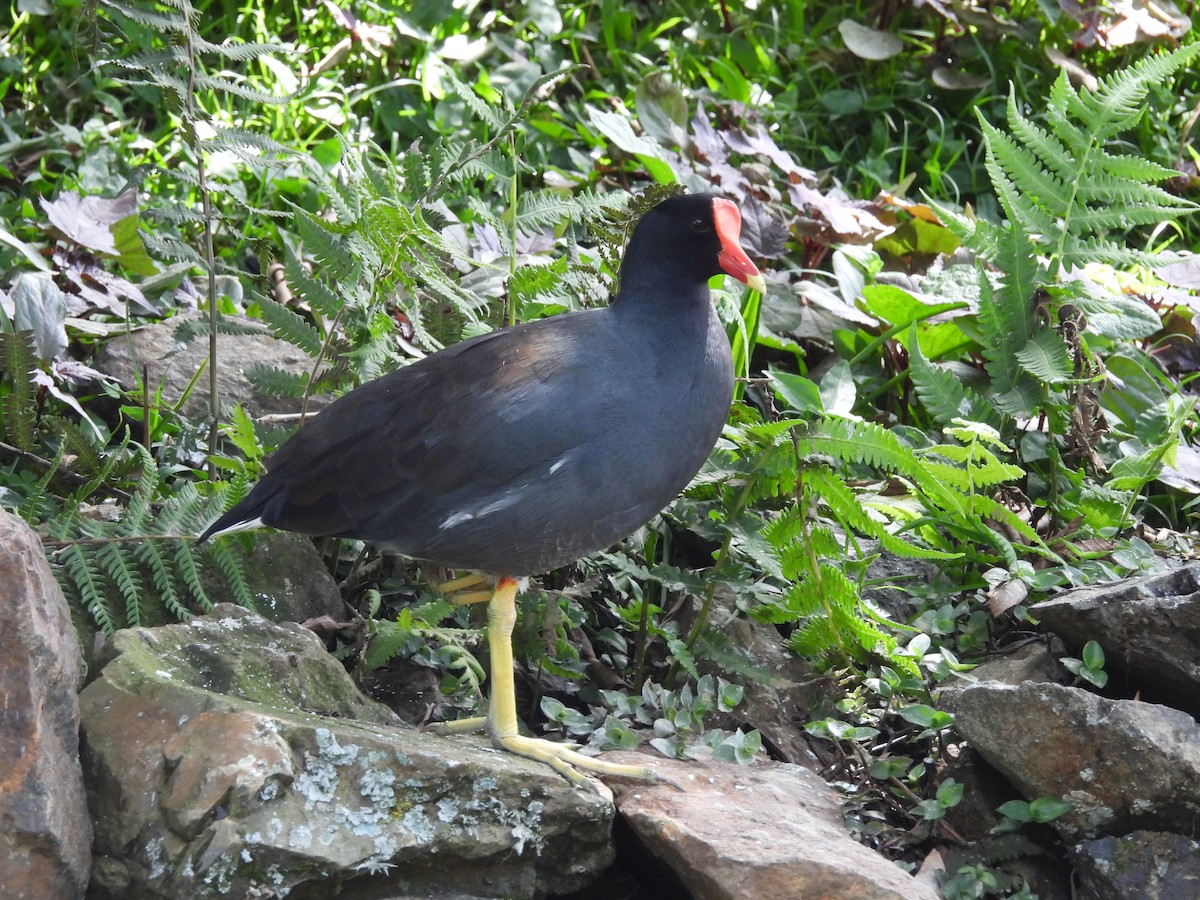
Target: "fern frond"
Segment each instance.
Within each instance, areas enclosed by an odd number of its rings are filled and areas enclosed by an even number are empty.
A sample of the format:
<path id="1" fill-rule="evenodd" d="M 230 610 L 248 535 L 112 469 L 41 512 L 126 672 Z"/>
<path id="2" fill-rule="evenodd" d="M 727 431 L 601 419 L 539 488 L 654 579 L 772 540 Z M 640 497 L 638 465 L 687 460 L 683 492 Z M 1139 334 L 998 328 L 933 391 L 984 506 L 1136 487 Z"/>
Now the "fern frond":
<path id="1" fill-rule="evenodd" d="M 831 512 L 849 530 L 872 537 L 891 553 L 904 558 L 949 560 L 960 558 L 962 554 L 946 552 L 914 544 L 892 533 L 885 522 L 879 521 L 870 514 L 870 510 L 838 475 L 822 467 L 807 468 L 804 475 L 807 489 L 829 506 Z"/>
<path id="2" fill-rule="evenodd" d="M 34 446 L 37 416 L 37 404 L 36 393 L 30 375 L 37 367 L 32 331 L 0 332 L 0 373 L 9 381 L 10 389 L 0 405 L 6 439 L 20 449 L 29 450 Z"/>
<path id="3" fill-rule="evenodd" d="M 274 95 L 229 78 L 198 73 L 195 75 L 196 86 L 209 89 L 219 94 L 231 94 L 252 103 L 279 106 L 289 103 L 292 98 L 287 95 Z"/>
<path id="4" fill-rule="evenodd" d="M 503 130 L 505 123 L 505 118 L 498 114 L 495 109 L 478 95 L 472 86 L 460 80 L 452 70 L 444 69 L 445 80 L 453 92 L 463 101 L 474 117 L 487 124 L 489 130 L 494 131 Z M 502 108 L 511 109 L 511 104 L 501 95 Z"/>
<path id="5" fill-rule="evenodd" d="M 66 578 L 71 593 L 78 597 L 81 604 L 88 612 L 103 634 L 110 636 L 116 632 L 116 621 L 108 604 L 105 581 L 95 558 L 84 552 L 82 545 L 74 544 L 63 548 L 58 560 L 61 564 L 54 569 L 60 577 L 60 583 Z"/>
<path id="6" fill-rule="evenodd" d="M 694 679 L 698 681 L 701 676 L 694 655 L 682 638 L 668 638 L 667 643 L 668 649 L 677 664 Z"/>
<path id="7" fill-rule="evenodd" d="M 805 608 L 811 608 L 814 597 L 819 605 L 820 614 L 809 614 L 804 623 L 788 640 L 789 648 L 820 665 L 827 663 L 835 655 L 848 659 L 860 659 L 875 654 L 883 656 L 893 665 L 912 675 L 918 674 L 915 663 L 895 653 L 896 640 L 885 633 L 873 622 L 858 613 L 859 605 L 857 588 L 838 567 L 831 564 L 821 564 L 812 583 L 799 592 L 796 601 Z"/>
<path id="8" fill-rule="evenodd" d="M 142 532 L 149 517 L 151 501 L 159 484 L 158 472 L 153 458 L 145 447 L 138 444 L 133 444 L 140 468 L 139 477 L 131 498 L 122 517 L 122 522 L 126 525 L 127 533 L 137 533 Z"/>
<path id="9" fill-rule="evenodd" d="M 131 21 L 143 27 L 162 34 L 183 34 L 189 27 L 189 21 L 182 15 L 158 12 L 152 9 L 124 3 L 119 0 L 102 0 L 104 6 Z M 193 10 L 194 24 L 198 19 L 198 13 Z"/>
<path id="10" fill-rule="evenodd" d="M 1103 116 L 1112 121 L 1096 131 L 1105 138 L 1125 131 L 1142 118 L 1145 112 L 1144 100 L 1151 86 L 1161 83 L 1193 62 L 1200 53 L 1200 43 L 1195 42 L 1168 52 L 1144 55 L 1131 64 L 1102 79 L 1094 92 L 1076 93 L 1063 73 L 1058 80 L 1066 82 L 1065 89 L 1077 95 L 1067 103 L 1068 108 L 1085 109 L 1095 117 Z"/>
<path id="11" fill-rule="evenodd" d="M 254 363 L 244 368 L 244 374 L 257 390 L 272 396 L 298 398 L 304 397 L 308 392 L 309 384 L 307 374 L 297 374 L 263 363 Z"/>
<path id="12" fill-rule="evenodd" d="M 315 359 L 320 354 L 322 347 L 322 339 L 320 334 L 312 324 L 293 310 L 268 297 L 262 297 L 260 304 L 260 308 L 263 319 L 274 336 L 291 344 Z M 304 285 L 305 290 L 312 288 L 314 280 L 310 278 Z"/>
<path id="13" fill-rule="evenodd" d="M 103 570 L 117 587 L 124 601 L 125 607 L 125 627 L 138 627 L 141 623 L 141 608 L 140 603 L 144 590 L 141 578 L 135 567 L 131 566 L 126 555 L 119 544 L 107 543 L 99 546 L 97 554 Z"/>
<path id="14" fill-rule="evenodd" d="M 1031 149 L 1018 143 L 1006 133 L 991 125 L 977 108 L 976 113 L 986 141 L 988 171 L 994 182 L 999 181 L 1005 185 L 1000 197 L 1009 219 L 1023 221 L 1031 233 L 1052 234 L 1054 227 L 1053 210 L 1067 209 L 1075 196 L 1062 179 L 1046 169 L 1046 163 Z M 1035 144 L 1035 149 L 1052 152 L 1051 164 L 1066 156 L 1059 143 L 1049 142 Z M 1040 139 L 1042 132 L 1030 131 Z"/>
<path id="15" fill-rule="evenodd" d="M 188 541 L 178 541 L 175 546 L 175 560 L 176 570 L 196 605 L 204 612 L 209 612 L 213 607 L 213 603 L 208 597 L 202 583 L 199 567 L 191 546 Z M 173 610 L 177 618 L 184 622 L 191 614 L 185 610 Z"/>
<path id="16" fill-rule="evenodd" d="M 1051 329 L 1042 329 L 1037 331 L 1015 355 L 1022 368 L 1044 383 L 1052 385 L 1064 384 L 1071 380 L 1073 372 L 1073 364 L 1065 341 L 1059 333 Z"/>
<path id="17" fill-rule="evenodd" d="M 839 418 L 825 418 L 816 423 L 801 423 L 795 434 L 796 451 L 802 456 L 819 455 L 830 455 L 844 462 L 857 463 L 892 471 L 906 467 L 907 458 L 906 451 L 893 434 L 876 424 Z"/>
<path id="18" fill-rule="evenodd" d="M 313 258 L 329 278 L 334 281 L 341 281 L 351 278 L 355 267 L 341 240 L 341 229 L 324 222 L 302 210 L 295 210 L 293 222 L 302 242 L 304 253 Z"/>
<path id="19" fill-rule="evenodd" d="M 227 541 L 217 540 L 205 545 L 207 557 L 213 560 L 224 576 L 226 585 L 230 589 L 235 603 L 256 612 L 256 604 L 246 582 L 241 562 L 230 548 Z"/>
<path id="20" fill-rule="evenodd" d="M 207 139 L 213 146 L 225 148 L 247 148 L 291 159 L 296 157 L 297 153 L 295 149 L 281 143 L 266 135 L 240 128 L 222 126 L 215 130 L 215 136 Z"/>
<path id="21" fill-rule="evenodd" d="M 915 391 L 923 406 L 936 423 L 944 425 L 959 417 L 984 422 L 998 428 L 1001 422 L 995 408 L 948 370 L 927 360 L 920 349 L 915 324 L 910 328 L 909 341 L 909 375 Z"/>
<path id="22" fill-rule="evenodd" d="M 574 196 L 555 190 L 547 190 L 528 192 L 521 195 L 517 218 L 518 229 L 527 233 L 532 233 L 544 228 L 556 228 L 567 222 L 578 221 L 585 210 Z"/>
<path id="23" fill-rule="evenodd" d="M 225 60 L 236 62 L 246 62 L 277 54 L 288 54 L 294 51 L 287 45 L 278 43 L 257 43 L 253 42 L 239 43 L 228 41 L 217 44 L 208 41 L 196 35 L 193 39 L 193 45 L 198 53 L 215 56 Z"/>
<path id="24" fill-rule="evenodd" d="M 139 561 L 149 569 L 151 579 L 165 608 L 181 621 L 186 619 L 190 616 L 179 593 L 174 575 L 174 568 L 170 563 L 170 558 L 164 554 L 157 541 L 140 541 L 135 551 Z"/>

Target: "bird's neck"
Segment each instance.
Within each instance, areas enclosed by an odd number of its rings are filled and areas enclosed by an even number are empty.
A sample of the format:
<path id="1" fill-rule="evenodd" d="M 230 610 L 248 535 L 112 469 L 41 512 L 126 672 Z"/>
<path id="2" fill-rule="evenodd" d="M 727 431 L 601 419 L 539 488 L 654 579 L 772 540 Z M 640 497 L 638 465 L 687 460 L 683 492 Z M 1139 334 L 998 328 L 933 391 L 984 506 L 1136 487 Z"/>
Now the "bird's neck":
<path id="1" fill-rule="evenodd" d="M 653 309 L 676 315 L 689 308 L 705 310 L 711 307 L 711 298 L 707 280 L 696 280 L 694 276 L 683 275 L 666 268 L 641 266 L 633 268 L 627 265 L 622 268 L 618 291 L 611 304 L 615 308 L 630 310 L 635 308 L 647 310 Z"/>

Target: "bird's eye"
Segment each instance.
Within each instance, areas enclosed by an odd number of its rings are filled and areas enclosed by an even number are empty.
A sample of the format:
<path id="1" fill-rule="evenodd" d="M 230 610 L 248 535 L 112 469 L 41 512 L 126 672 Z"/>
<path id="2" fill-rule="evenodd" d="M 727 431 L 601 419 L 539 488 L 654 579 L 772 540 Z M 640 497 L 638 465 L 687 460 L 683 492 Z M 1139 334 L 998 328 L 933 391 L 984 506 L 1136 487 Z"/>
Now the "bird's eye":
<path id="1" fill-rule="evenodd" d="M 706 233 L 709 229 L 709 224 L 704 218 L 696 218 L 691 221 L 690 226 L 691 230 L 696 233 Z"/>

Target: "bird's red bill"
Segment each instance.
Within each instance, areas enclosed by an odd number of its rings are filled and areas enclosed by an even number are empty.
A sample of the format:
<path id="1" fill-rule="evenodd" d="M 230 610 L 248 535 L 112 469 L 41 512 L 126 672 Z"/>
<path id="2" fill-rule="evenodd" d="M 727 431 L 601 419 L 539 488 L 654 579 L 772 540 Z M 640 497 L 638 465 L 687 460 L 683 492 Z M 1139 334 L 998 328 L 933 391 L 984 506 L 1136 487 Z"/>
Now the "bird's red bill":
<path id="1" fill-rule="evenodd" d="M 723 198 L 718 198 L 713 201 L 714 224 L 721 246 L 717 259 L 723 271 L 742 282 L 757 288 L 756 284 L 751 284 L 751 279 L 757 279 L 761 284 L 761 276 L 759 271 L 740 246 L 741 215 L 739 209 L 733 202 Z"/>

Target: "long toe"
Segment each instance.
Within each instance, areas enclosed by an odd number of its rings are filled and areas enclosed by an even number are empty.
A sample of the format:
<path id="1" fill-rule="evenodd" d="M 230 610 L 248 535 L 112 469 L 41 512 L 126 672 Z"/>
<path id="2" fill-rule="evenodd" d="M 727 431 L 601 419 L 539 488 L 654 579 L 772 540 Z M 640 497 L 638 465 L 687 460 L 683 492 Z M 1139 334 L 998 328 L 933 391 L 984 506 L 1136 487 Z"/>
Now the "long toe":
<path id="1" fill-rule="evenodd" d="M 659 775 L 651 767 L 612 763 L 579 753 L 567 745 L 543 739 L 513 735 L 501 737 L 495 741 L 502 749 L 520 756 L 546 764 L 574 783 L 605 793 L 599 789 L 604 785 L 587 775 L 601 775 L 649 784 L 666 783 L 678 788 L 676 783 Z"/>

